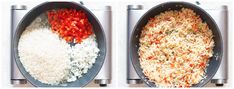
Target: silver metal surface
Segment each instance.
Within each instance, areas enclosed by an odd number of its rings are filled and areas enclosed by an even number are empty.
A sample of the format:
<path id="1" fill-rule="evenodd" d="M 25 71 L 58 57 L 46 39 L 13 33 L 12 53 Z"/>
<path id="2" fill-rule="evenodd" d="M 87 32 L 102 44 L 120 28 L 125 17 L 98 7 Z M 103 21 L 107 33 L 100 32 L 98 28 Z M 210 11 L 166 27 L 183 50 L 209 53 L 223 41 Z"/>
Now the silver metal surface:
<path id="1" fill-rule="evenodd" d="M 26 6 L 24 5 L 13 5 L 11 11 L 11 16 L 12 14 L 11 19 L 11 39 L 13 39 L 13 35 L 20 20 L 21 20 L 24 15 L 26 11 Z M 15 60 L 13 56 L 13 51 L 12 47 L 13 48 L 11 44 L 11 58 L 10 56 L 11 60 L 11 84 L 25 84 L 28 82 L 25 79 L 22 75 L 17 66 L 15 62 Z"/>
<path id="2" fill-rule="evenodd" d="M 112 69 L 111 65 L 111 61 L 112 57 L 111 59 L 112 52 L 111 48 L 112 42 L 111 37 L 112 39 L 111 35 L 112 36 L 111 34 L 112 30 L 112 14 L 111 7 L 109 6 L 97 6 L 99 7 L 95 6 L 96 7 L 92 6 L 88 6 L 92 13 L 94 13 L 96 17 L 97 17 L 101 24 L 104 30 L 106 36 L 107 44 L 106 43 L 107 47 L 107 51 L 106 54 L 105 61 L 102 68 L 98 74 L 95 78 L 95 83 L 98 84 L 110 84 L 111 82 L 111 67 Z"/>
<path id="3" fill-rule="evenodd" d="M 94 82 L 97 84 L 110 84 L 111 82 L 111 50 L 111 40 L 112 20 L 112 16 L 111 7 L 109 6 L 100 6 L 94 5 L 96 6 L 84 6 L 86 7 L 97 17 L 101 24 L 104 30 L 106 36 L 107 44 L 107 50 L 106 59 L 102 67 L 102 68 L 96 77 L 95 76 Z M 27 5 L 27 10 L 25 5 L 21 6 L 12 6 L 12 12 L 11 10 L 12 16 L 11 26 L 12 28 L 11 35 L 12 37 L 16 29 L 17 25 L 19 22 L 23 17 L 30 9 L 31 8 L 35 6 L 33 6 Z M 13 57 L 13 53 L 11 53 L 11 83 L 14 84 L 26 84 L 27 82 L 25 78 L 23 77 L 18 68 L 15 62 Z M 12 49 L 11 50 L 12 52 Z"/>
<path id="4" fill-rule="evenodd" d="M 140 79 L 128 79 L 127 82 L 129 84 L 142 84 L 144 82 Z"/>
<path id="5" fill-rule="evenodd" d="M 12 5 L 11 8 L 13 10 L 26 10 L 27 9 L 25 5 Z"/>
<path id="6" fill-rule="evenodd" d="M 112 81 L 109 79 L 95 79 L 94 83 L 99 84 L 108 84 Z"/>
<path id="7" fill-rule="evenodd" d="M 128 28 L 127 26 L 128 31 L 126 32 L 128 32 L 127 35 L 128 39 L 127 37 L 127 83 L 130 84 L 139 84 L 143 83 L 143 82 L 138 75 L 135 70 L 132 64 L 131 59 L 129 55 L 130 54 L 129 51 L 129 42 L 132 31 L 136 23 L 140 18 L 142 16 L 143 12 L 142 13 L 143 6 L 139 5 L 128 5 L 128 12 L 127 10 L 128 15 L 127 13 L 128 19 L 127 17 L 128 21 L 128 26 L 127 24 Z"/>
<path id="8" fill-rule="evenodd" d="M 223 84 L 227 83 L 227 79 L 213 79 L 212 78 L 211 83 L 218 84 Z"/>
<path id="9" fill-rule="evenodd" d="M 27 84 L 27 80 L 25 79 L 11 79 L 11 84 L 17 85 L 22 84 Z"/>
<path id="10" fill-rule="evenodd" d="M 223 40 L 224 45 L 223 46 L 223 55 L 221 64 L 218 70 L 213 78 L 212 77 L 211 83 L 220 84 L 222 84 L 227 83 L 228 75 L 228 52 L 227 54 L 228 50 L 228 42 L 227 44 L 228 38 L 228 10 L 227 6 L 221 6 L 220 8 L 212 9 L 205 10 L 214 18 L 214 19 L 216 22 L 220 30 Z"/>
<path id="11" fill-rule="evenodd" d="M 129 10 L 142 10 L 143 8 L 143 6 L 141 5 L 128 5 L 127 8 Z"/>

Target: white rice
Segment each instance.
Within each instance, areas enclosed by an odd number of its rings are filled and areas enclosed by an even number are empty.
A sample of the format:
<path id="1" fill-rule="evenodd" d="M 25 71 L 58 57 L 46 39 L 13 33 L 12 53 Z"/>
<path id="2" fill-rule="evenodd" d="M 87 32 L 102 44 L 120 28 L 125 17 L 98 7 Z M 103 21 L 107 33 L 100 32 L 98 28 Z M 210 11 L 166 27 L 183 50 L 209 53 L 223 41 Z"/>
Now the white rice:
<path id="1" fill-rule="evenodd" d="M 59 38 L 58 34 L 52 33 L 52 32 L 50 28 L 27 28 L 23 33 L 20 38 L 18 47 L 19 57 L 19 58 L 25 69 L 31 76 L 43 83 L 48 84 L 55 85 L 60 84 L 66 82 L 71 82 L 76 80 L 79 78 L 91 68 L 97 57 L 99 50 L 95 39 L 95 35 L 93 35 L 86 39 L 80 44 L 76 44 L 74 47 L 70 47 L 70 45 L 64 40 Z"/>
<path id="2" fill-rule="evenodd" d="M 69 64 L 70 60 L 69 53 L 70 46 L 64 40 L 60 40 L 58 36 L 50 31 L 48 28 L 42 28 L 40 29 L 27 29 L 27 30 L 23 32 L 19 41 L 18 49 L 20 60 L 27 72 L 31 75 L 36 79 L 41 81 L 42 83 L 53 84 L 57 84 L 66 77 L 66 75 L 70 72 L 67 70 L 71 68 Z"/>

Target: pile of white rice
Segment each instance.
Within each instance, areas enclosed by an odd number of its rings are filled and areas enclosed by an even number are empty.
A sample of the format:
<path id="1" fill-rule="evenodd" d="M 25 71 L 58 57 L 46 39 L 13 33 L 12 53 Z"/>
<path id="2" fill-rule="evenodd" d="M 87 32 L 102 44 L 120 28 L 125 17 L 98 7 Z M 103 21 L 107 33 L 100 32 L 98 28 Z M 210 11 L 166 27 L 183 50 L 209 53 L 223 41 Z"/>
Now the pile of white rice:
<path id="1" fill-rule="evenodd" d="M 58 35 L 52 32 L 50 28 L 26 28 L 26 29 L 21 36 L 19 41 L 18 48 L 19 58 L 25 69 L 31 76 L 43 83 L 48 84 L 55 85 L 60 84 L 66 82 L 71 82 L 76 80 L 80 77 L 90 69 L 95 61 L 98 55 L 99 50 L 95 39 L 95 35 L 93 35 L 86 39 L 80 44 L 76 44 L 75 46 L 71 47 L 70 44 L 66 43 L 66 41 L 62 39 L 60 39 Z"/>

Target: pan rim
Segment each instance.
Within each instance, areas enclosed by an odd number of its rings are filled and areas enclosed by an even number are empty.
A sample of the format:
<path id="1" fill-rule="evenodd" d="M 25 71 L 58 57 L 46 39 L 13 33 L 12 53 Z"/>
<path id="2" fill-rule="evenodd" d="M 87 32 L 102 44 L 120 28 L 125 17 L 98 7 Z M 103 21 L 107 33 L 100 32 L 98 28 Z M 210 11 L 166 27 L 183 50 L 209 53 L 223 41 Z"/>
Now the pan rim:
<path id="1" fill-rule="evenodd" d="M 45 1 L 47 2 L 43 2 L 34 7 L 27 12 L 20 21 L 18 25 L 17 26 L 15 34 L 13 34 L 13 39 L 11 43 L 14 43 L 12 44 L 13 50 L 13 56 L 17 66 L 21 73 L 26 79 L 28 81 L 34 86 L 37 87 L 83 87 L 90 83 L 91 81 L 95 79 L 95 78 L 98 74 L 103 66 L 103 65 L 105 61 L 107 47 L 106 46 L 106 36 L 104 32 L 103 28 L 100 22 L 94 14 L 88 9 L 81 4 L 71 1 Z M 99 66 L 96 72 L 91 75 L 95 75 L 93 76 L 91 76 L 89 80 L 81 85 L 79 86 L 74 85 L 70 86 L 56 85 L 52 85 L 43 83 L 33 77 L 26 71 L 19 58 L 18 51 L 18 43 L 16 34 L 20 32 L 19 31 L 21 24 L 25 19 L 26 18 L 31 14 L 31 12 L 41 7 L 41 6 L 50 4 L 51 3 L 67 3 L 75 5 L 79 7 L 84 10 L 85 10 L 85 12 L 90 14 L 94 19 L 97 23 L 100 29 L 99 30 L 103 37 L 104 38 L 100 38 L 103 40 L 104 44 L 102 44 L 104 48 L 102 49 L 103 55 L 101 55 L 103 57 L 100 57 L 100 64 L 96 64 Z M 35 84 L 35 80 L 36 82 L 40 82 L 42 85 L 38 84 L 40 85 Z M 78 81 L 80 78 L 72 82 L 71 83 Z M 95 60 L 95 63 L 93 65 L 97 63 Z M 93 67 L 88 70 L 93 69 Z M 88 74 L 86 73 L 82 75 L 84 75 Z M 33 80 L 28 78 L 33 78 Z M 40 14 L 36 15 L 39 16 L 39 15 Z M 81 77 L 81 78 L 84 77 L 84 76 Z M 71 8 L 73 8 L 72 6 Z M 100 54 L 100 52 L 98 53 Z M 99 44 L 98 45 L 99 47 Z M 97 58 L 96 59 L 97 61 Z M 21 68 L 22 67 L 24 68 Z M 28 75 L 30 76 L 27 76 Z M 47 86 L 44 86 L 45 85 Z"/>
<path id="2" fill-rule="evenodd" d="M 220 66 L 222 60 L 223 54 L 223 39 L 221 35 L 220 30 L 218 26 L 214 20 L 204 9 L 200 8 L 200 7 L 188 2 L 180 1 L 170 1 L 166 2 L 163 2 L 151 8 L 144 13 L 137 22 L 134 27 L 130 37 L 130 46 L 129 44 L 130 50 L 130 58 L 133 66 L 137 74 L 141 79 L 142 80 L 143 80 L 146 85 L 150 87 L 157 87 L 155 83 L 153 86 L 148 82 L 152 83 L 153 82 L 149 81 L 142 71 L 139 71 L 143 69 L 142 68 L 134 63 L 134 60 L 139 60 L 139 56 L 138 58 L 137 56 L 138 59 L 133 59 L 136 58 L 132 55 L 134 54 L 135 56 L 135 50 L 132 49 L 134 49 L 133 45 L 135 46 L 137 44 L 133 44 L 133 38 L 134 39 L 136 39 L 134 33 L 139 29 L 137 25 L 142 22 L 142 20 L 146 18 L 146 14 L 147 15 L 158 8 L 159 8 L 165 5 L 170 4 L 177 4 L 190 5 L 192 8 L 189 9 L 195 8 L 197 9 L 209 17 L 209 19 L 213 22 L 214 26 L 214 27 L 218 33 L 220 40 L 221 44 L 220 42 L 220 53 L 218 54 L 219 56 L 215 58 L 218 60 L 218 65 L 216 66 L 219 66 L 214 68 L 215 72 L 208 78 L 206 79 L 208 80 L 204 82 L 206 83 L 201 83 L 201 81 L 198 83 L 194 85 L 196 86 L 192 85 L 191 87 L 201 87 L 207 84 L 214 76 L 218 70 L 218 69 Z M 159 12 L 162 13 L 166 11 L 164 11 Z M 157 15 L 159 14 L 154 14 L 154 16 Z M 140 47 L 137 47 L 137 51 L 139 48 Z M 135 62 L 138 63 L 138 62 L 139 61 Z M 198 12 L 197 14 L 199 15 Z M 138 34 L 137 32 L 136 34 Z M 215 54 L 214 52 L 213 54 Z"/>

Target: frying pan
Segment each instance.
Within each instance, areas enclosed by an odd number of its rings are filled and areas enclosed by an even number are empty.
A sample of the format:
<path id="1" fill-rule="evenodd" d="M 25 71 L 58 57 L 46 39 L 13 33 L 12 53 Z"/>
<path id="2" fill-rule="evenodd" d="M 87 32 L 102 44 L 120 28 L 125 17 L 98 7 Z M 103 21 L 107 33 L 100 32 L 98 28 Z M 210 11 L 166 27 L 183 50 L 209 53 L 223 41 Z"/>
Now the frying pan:
<path id="1" fill-rule="evenodd" d="M 223 43 L 219 29 L 216 24 L 215 22 L 209 14 L 199 7 L 190 3 L 184 2 L 165 2 L 154 7 L 147 11 L 139 20 L 136 24 L 131 34 L 130 43 L 130 55 L 132 62 L 133 65 L 136 71 L 139 76 L 148 86 L 153 87 L 158 87 L 153 82 L 149 81 L 149 80 L 144 74 L 140 66 L 139 58 L 138 54 L 139 44 L 139 38 L 143 27 L 147 24 L 148 20 L 156 15 L 158 15 L 163 12 L 170 10 L 181 10 L 181 8 L 188 8 L 194 10 L 196 14 L 198 14 L 202 20 L 202 21 L 207 23 L 209 27 L 212 31 L 214 36 L 213 38 L 215 42 L 215 45 L 213 49 L 214 52 L 212 57 L 210 58 L 209 65 L 207 68 L 206 76 L 208 76 L 202 81 L 201 81 L 197 84 L 192 85 L 192 87 L 201 87 L 203 86 L 210 81 L 215 74 L 218 69 L 222 59 L 223 49 Z"/>
<path id="2" fill-rule="evenodd" d="M 93 80 L 100 70 L 104 62 L 106 54 L 106 40 L 105 35 L 103 31 L 103 29 L 101 25 L 95 16 L 87 9 L 81 5 L 77 3 L 71 2 L 46 2 L 37 6 L 28 12 L 23 18 L 18 25 L 16 31 L 14 35 L 13 42 L 14 55 L 16 62 L 17 65 L 19 69 L 22 74 L 32 85 L 40 87 L 61 87 L 65 86 L 74 87 L 82 87 L 86 85 L 91 81 Z M 84 11 L 93 27 L 93 31 L 96 36 L 97 44 L 98 42 L 98 47 L 100 50 L 98 55 L 96 59 L 96 61 L 93 65 L 91 69 L 89 69 L 87 73 L 82 76 L 84 77 L 82 77 L 77 80 L 73 82 L 59 85 L 52 85 L 41 83 L 40 81 L 36 80 L 27 72 L 22 64 L 19 59 L 18 50 L 18 43 L 21 35 L 24 31 L 27 26 L 29 26 L 32 21 L 38 16 L 43 13 L 44 13 L 49 10 L 55 9 L 59 9 L 60 8 L 71 8 Z"/>

